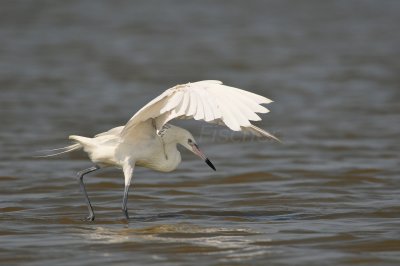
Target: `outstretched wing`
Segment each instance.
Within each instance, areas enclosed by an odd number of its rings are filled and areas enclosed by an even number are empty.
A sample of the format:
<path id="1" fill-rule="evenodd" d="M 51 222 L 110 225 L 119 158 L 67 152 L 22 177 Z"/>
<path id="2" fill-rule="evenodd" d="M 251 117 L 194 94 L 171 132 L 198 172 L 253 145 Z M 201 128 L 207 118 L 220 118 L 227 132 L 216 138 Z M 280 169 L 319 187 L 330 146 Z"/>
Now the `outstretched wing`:
<path id="1" fill-rule="evenodd" d="M 125 136 L 139 124 L 150 119 L 154 119 L 157 130 L 160 130 L 164 124 L 173 119 L 188 119 L 203 120 L 210 123 L 214 123 L 226 126 L 235 131 L 247 131 L 257 135 L 272 138 L 278 140 L 277 138 L 265 131 L 251 124 L 250 121 L 258 121 L 262 119 L 255 113 L 266 113 L 270 111 L 261 105 L 271 103 L 271 100 L 262 96 L 240 89 L 224 85 L 220 81 L 208 80 L 178 85 L 169 89 L 151 101 L 136 113 L 128 122 L 122 131 L 122 136 Z"/>

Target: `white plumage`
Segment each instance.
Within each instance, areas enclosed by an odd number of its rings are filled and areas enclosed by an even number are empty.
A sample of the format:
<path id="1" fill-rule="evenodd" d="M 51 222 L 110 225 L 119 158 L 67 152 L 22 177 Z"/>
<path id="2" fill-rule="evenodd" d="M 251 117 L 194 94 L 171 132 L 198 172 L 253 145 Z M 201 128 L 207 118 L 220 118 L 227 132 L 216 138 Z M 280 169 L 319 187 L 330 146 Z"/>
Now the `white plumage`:
<path id="1" fill-rule="evenodd" d="M 167 123 L 174 119 L 193 119 L 226 126 L 232 130 L 250 132 L 260 137 L 266 137 L 278 140 L 277 138 L 262 129 L 252 125 L 250 121 L 258 121 L 262 119 L 256 113 L 266 113 L 270 111 L 261 104 L 267 104 L 273 102 L 269 99 L 244 90 L 224 85 L 219 81 L 208 80 L 178 85 L 169 89 L 151 101 L 137 112 L 126 124 L 96 135 L 92 138 L 72 135 L 68 138 L 75 141 L 73 145 L 60 149 L 63 151 L 47 156 L 51 156 L 83 148 L 95 165 L 78 173 L 80 186 L 85 197 L 89 211 L 88 220 L 94 220 L 94 213 L 85 189 L 83 181 L 83 176 L 98 169 L 111 166 L 115 166 L 123 169 L 125 180 L 125 189 L 122 208 L 126 218 L 129 218 L 127 210 L 127 196 L 135 165 L 165 172 L 175 170 L 181 161 L 181 156 L 176 144 L 180 144 L 202 158 L 211 168 L 216 169 L 209 160 L 200 150 L 195 140 L 190 132 L 182 128 Z"/>
<path id="2" fill-rule="evenodd" d="M 175 118 L 182 119 L 188 119 L 203 120 L 210 123 L 214 123 L 226 126 L 235 131 L 247 131 L 268 137 L 276 139 L 274 136 L 264 131 L 259 131 L 249 121 L 258 121 L 262 119 L 255 113 L 266 113 L 270 111 L 261 105 L 271 103 L 271 99 L 243 90 L 223 85 L 221 81 L 208 80 L 178 85 L 169 89 L 154 99 L 137 112 L 128 122 L 122 132 L 124 136 L 139 123 L 151 118 L 155 120 L 157 130 L 160 130 L 165 123 Z"/>

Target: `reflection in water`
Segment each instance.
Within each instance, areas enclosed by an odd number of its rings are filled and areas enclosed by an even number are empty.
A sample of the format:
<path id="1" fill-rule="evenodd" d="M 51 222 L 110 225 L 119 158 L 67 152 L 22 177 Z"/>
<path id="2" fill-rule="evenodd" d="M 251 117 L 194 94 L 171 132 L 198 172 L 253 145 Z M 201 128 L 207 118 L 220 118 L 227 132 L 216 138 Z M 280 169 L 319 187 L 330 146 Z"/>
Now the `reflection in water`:
<path id="1" fill-rule="evenodd" d="M 248 229 L 234 229 L 224 228 L 202 227 L 187 223 L 179 223 L 177 224 L 164 224 L 155 226 L 140 228 L 136 228 L 113 229 L 105 227 L 97 227 L 89 233 L 81 229 L 79 235 L 92 243 L 98 243 L 111 244 L 132 242 L 140 244 L 146 243 L 152 245 L 175 244 L 179 244 L 179 253 L 193 253 L 216 254 L 223 255 L 224 259 L 220 261 L 239 261 L 250 260 L 267 253 L 269 249 L 264 246 L 252 245 L 252 244 L 259 234 Z"/>

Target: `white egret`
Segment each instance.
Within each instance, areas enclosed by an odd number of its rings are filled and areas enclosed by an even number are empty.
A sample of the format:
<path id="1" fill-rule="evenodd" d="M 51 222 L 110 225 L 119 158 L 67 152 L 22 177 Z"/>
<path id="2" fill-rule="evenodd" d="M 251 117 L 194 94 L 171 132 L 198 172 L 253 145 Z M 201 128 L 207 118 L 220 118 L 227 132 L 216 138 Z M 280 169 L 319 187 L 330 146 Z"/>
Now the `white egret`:
<path id="1" fill-rule="evenodd" d="M 73 135 L 68 137 L 76 143 L 60 149 L 58 153 L 47 155 L 52 156 L 81 149 L 87 153 L 94 166 L 78 172 L 78 180 L 86 201 L 89 212 L 88 220 L 93 221 L 95 216 L 83 182 L 84 175 L 102 168 L 114 166 L 123 169 L 125 181 L 125 186 L 122 204 L 122 210 L 126 218 L 129 219 L 127 206 L 128 192 L 135 166 L 140 166 L 163 172 L 174 171 L 181 161 L 181 155 L 177 148 L 178 143 L 200 157 L 214 170 L 217 170 L 211 162 L 200 149 L 191 133 L 185 129 L 166 123 L 173 119 L 194 119 L 224 125 L 235 131 L 245 131 L 250 132 L 260 137 L 266 137 L 279 140 L 269 133 L 251 124 L 250 121 L 262 120 L 256 113 L 266 113 L 270 111 L 261 105 L 271 103 L 270 99 L 244 90 L 224 85 L 219 81 L 208 80 L 178 85 L 169 89 L 151 101 L 141 109 L 128 121 L 126 125 L 113 128 L 106 132 L 98 134 L 91 138 Z"/>

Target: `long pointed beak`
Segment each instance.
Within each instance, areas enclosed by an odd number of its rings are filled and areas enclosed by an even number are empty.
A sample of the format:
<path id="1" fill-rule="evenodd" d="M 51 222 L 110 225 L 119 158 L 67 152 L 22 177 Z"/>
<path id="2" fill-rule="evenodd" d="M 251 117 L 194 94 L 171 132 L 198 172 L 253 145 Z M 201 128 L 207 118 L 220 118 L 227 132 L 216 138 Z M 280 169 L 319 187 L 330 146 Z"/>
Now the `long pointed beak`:
<path id="1" fill-rule="evenodd" d="M 215 166 L 211 163 L 211 162 L 199 148 L 198 145 L 194 144 L 190 145 L 192 146 L 193 152 L 205 161 L 209 167 L 213 169 L 215 172 L 216 170 Z"/>

